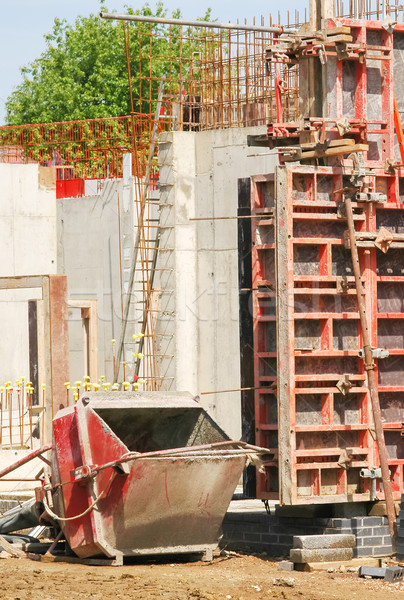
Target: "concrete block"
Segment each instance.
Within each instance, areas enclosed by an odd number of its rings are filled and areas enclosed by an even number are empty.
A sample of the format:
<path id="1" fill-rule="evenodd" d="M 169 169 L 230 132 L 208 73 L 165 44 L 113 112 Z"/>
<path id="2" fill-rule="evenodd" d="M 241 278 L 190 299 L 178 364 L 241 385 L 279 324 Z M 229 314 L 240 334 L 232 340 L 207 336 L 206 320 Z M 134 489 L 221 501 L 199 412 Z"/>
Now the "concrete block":
<path id="1" fill-rule="evenodd" d="M 385 581 L 389 583 L 393 583 L 404 580 L 404 568 L 397 566 L 393 566 L 395 567 L 390 567 L 386 568 L 386 572 L 384 578 Z"/>
<path id="2" fill-rule="evenodd" d="M 284 560 L 282 561 L 280 561 L 278 565 L 278 570 L 285 571 L 293 571 L 294 569 L 294 563 L 290 561 Z"/>
<path id="3" fill-rule="evenodd" d="M 373 537 L 374 536 L 370 537 L 367 537 L 363 539 L 362 540 L 362 545 L 367 546 L 379 546 L 383 545 L 383 536 L 379 536 Z"/>
<path id="4" fill-rule="evenodd" d="M 359 558 L 364 557 L 372 557 L 373 555 L 373 548 L 371 547 L 365 546 L 367 547 L 357 547 L 354 549 L 354 553 L 355 557 Z"/>
<path id="5" fill-rule="evenodd" d="M 388 526 L 382 526 L 378 527 L 374 527 L 373 530 L 373 536 L 386 536 L 390 535 L 390 531 Z"/>
<path id="6" fill-rule="evenodd" d="M 372 547 L 373 551 L 373 556 L 387 556 L 391 554 L 392 554 L 392 546 L 390 545 L 383 545 L 385 546 Z"/>
<path id="7" fill-rule="evenodd" d="M 334 528 L 351 528 L 353 525 L 352 519 L 344 518 L 334 518 L 330 520 L 330 526 Z M 354 523 L 361 526 L 362 525 L 361 520 L 362 519 L 357 519 L 358 523 Z"/>
<path id="8" fill-rule="evenodd" d="M 386 573 L 386 568 L 375 567 L 367 566 L 363 566 L 359 567 L 358 576 L 361 577 L 384 578 Z"/>
<path id="9" fill-rule="evenodd" d="M 355 545 L 355 536 L 352 534 L 344 535 L 346 534 L 333 534 L 329 535 L 311 535 L 293 536 L 293 548 L 308 549 L 322 549 L 345 548 L 353 548 Z"/>
<path id="10" fill-rule="evenodd" d="M 370 527 L 366 528 L 362 527 L 363 528 L 358 528 L 353 530 L 354 534 L 355 534 L 357 539 L 363 539 L 367 537 L 372 537 L 370 536 L 374 535 L 374 530 L 375 528 Z"/>
<path id="11" fill-rule="evenodd" d="M 386 524 L 386 520 L 384 517 L 380 516 L 379 517 L 375 516 L 375 517 L 370 516 L 368 517 L 364 517 L 363 520 L 363 526 L 368 527 L 373 526 L 371 527 L 377 526 L 381 526 Z"/>
<path id="12" fill-rule="evenodd" d="M 330 561 L 340 561 L 351 560 L 353 557 L 353 552 L 352 548 L 330 548 L 326 549 L 294 549 L 290 550 L 290 560 L 295 563 L 317 562 Z"/>

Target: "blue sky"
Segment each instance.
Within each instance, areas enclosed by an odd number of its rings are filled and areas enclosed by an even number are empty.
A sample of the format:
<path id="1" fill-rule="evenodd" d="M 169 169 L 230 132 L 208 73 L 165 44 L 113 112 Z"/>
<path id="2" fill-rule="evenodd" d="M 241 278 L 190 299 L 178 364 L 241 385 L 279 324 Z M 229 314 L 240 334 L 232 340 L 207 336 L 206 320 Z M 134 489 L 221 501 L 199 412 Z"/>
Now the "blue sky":
<path id="1" fill-rule="evenodd" d="M 38 57 L 45 49 L 44 35 L 50 31 L 55 17 L 65 18 L 72 24 L 78 15 L 83 15 L 99 12 L 100 0 L 0 0 L 1 13 L 0 30 L 0 126 L 5 122 L 4 102 L 14 88 L 21 81 L 20 68 Z M 278 10 L 282 11 L 282 19 L 286 21 L 286 11 L 290 10 L 293 15 L 296 8 L 304 14 L 304 9 L 308 4 L 308 0 L 285 0 L 281 2 L 273 0 L 200 0 L 193 2 L 186 0 L 165 0 L 164 5 L 170 13 L 173 9 L 180 8 L 183 18 L 194 19 L 204 14 L 207 8 L 211 7 L 213 11 L 212 16 L 221 22 L 236 22 L 237 18 L 241 22 L 246 18 L 248 23 L 252 23 L 254 16 L 258 18 L 263 15 L 267 18 L 270 12 L 275 17 Z M 104 0 L 110 12 L 125 12 L 124 5 L 129 5 L 135 9 L 143 6 L 145 2 L 132 2 L 128 0 Z M 156 5 L 156 1 L 148 2 L 153 9 Z"/>

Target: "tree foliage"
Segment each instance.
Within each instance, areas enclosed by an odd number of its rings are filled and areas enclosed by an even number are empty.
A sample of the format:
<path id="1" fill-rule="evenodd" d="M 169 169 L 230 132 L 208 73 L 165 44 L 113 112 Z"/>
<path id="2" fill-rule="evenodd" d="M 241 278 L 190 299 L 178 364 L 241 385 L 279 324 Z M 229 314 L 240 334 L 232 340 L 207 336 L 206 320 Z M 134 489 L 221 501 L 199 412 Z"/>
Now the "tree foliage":
<path id="1" fill-rule="evenodd" d="M 80 15 L 72 26 L 64 19 L 55 19 L 52 32 L 46 35 L 46 49 L 39 58 L 21 69 L 22 81 L 6 100 L 6 119 L 8 124 L 13 125 L 120 116 L 130 114 L 130 102 L 128 78 L 122 22 L 100 19 L 98 15 L 91 14 L 84 17 Z M 173 67 L 173 54 L 179 55 L 179 39 L 171 35 L 171 44 L 164 34 L 168 31 L 165 25 L 130 23 L 130 32 L 132 87 L 134 98 L 145 97 L 145 85 L 142 72 L 151 74 L 152 85 L 148 93 L 156 98 L 160 77 Z M 159 2 L 154 13 L 147 3 L 140 9 L 135 11 L 125 6 L 128 13 L 162 17 L 168 16 L 163 4 Z M 192 54 L 193 49 L 182 46 L 182 59 Z M 138 111 L 147 110 L 145 101 L 141 106 L 137 100 L 134 108 Z M 160 59 L 154 63 L 146 57 L 155 53 Z M 178 10 L 172 13 L 173 18 L 181 18 Z M 108 13 L 108 8 L 101 3 L 100 9 Z M 210 16 L 210 9 L 203 18 L 207 20 Z M 180 69 L 180 59 L 176 68 Z M 138 60 L 139 55 L 145 56 Z"/>

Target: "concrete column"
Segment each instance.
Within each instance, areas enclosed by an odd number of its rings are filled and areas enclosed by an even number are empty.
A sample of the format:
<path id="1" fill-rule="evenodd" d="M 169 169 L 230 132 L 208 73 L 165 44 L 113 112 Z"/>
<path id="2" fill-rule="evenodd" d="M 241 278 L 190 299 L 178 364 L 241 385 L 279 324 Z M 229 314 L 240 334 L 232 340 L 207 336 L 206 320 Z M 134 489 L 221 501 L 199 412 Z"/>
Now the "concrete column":
<path id="1" fill-rule="evenodd" d="M 176 357 L 175 378 L 177 391 L 189 391 L 195 395 L 198 391 L 198 361 L 199 347 L 198 324 L 200 317 L 198 309 L 198 295 L 197 280 L 198 274 L 196 225 L 188 219 L 195 216 L 196 187 L 195 133 L 189 132 L 178 132 L 175 136 L 173 151 L 173 167 L 176 184 L 175 211 L 175 278 L 176 300 L 176 330 L 175 351 Z"/>

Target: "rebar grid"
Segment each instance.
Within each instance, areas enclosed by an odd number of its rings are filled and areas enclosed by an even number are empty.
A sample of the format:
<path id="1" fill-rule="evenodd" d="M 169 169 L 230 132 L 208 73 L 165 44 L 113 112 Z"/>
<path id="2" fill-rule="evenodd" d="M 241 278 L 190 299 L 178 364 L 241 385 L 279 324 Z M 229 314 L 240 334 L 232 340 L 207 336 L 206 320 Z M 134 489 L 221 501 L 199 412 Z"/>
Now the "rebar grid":
<path id="1" fill-rule="evenodd" d="M 404 21 L 404 13 L 403 4 L 397 1 L 391 2 L 380 0 L 335 0 L 336 17 L 340 17 L 353 18 L 367 20 L 383 20 L 387 16 L 391 17 L 397 21 Z"/>

